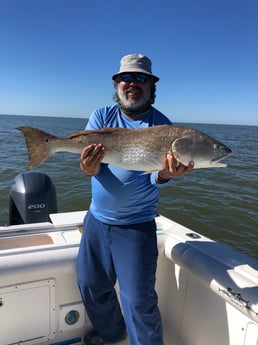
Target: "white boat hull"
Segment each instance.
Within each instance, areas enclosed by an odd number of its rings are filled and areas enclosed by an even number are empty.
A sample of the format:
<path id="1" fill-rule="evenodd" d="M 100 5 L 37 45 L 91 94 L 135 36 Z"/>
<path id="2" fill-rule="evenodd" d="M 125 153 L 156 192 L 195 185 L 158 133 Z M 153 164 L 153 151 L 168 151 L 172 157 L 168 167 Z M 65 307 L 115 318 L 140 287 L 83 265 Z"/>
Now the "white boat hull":
<path id="1" fill-rule="evenodd" d="M 159 297 L 159 303 L 163 321 L 165 343 L 171 345 L 258 345 L 258 263 L 222 245 L 200 235 L 160 215 L 156 220 L 159 249 L 160 253 L 158 263 L 156 287 Z M 45 223 L 0 227 L 0 316 L 1 330 L 0 345 L 23 344 L 82 345 L 85 332 L 91 327 L 83 306 L 77 285 L 75 265 L 81 234 L 81 225 L 85 212 L 51 215 L 52 223 Z M 120 344 L 129 344 L 128 339 Z"/>

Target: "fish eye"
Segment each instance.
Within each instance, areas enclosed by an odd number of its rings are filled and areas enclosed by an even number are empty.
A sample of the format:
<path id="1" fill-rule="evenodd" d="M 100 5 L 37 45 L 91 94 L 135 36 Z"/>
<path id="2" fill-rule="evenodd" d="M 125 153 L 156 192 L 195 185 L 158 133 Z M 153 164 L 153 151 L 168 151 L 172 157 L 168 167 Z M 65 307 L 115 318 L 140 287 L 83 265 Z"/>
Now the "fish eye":
<path id="1" fill-rule="evenodd" d="M 217 144 L 213 144 L 213 148 L 214 150 L 218 150 L 219 149 L 219 145 Z"/>

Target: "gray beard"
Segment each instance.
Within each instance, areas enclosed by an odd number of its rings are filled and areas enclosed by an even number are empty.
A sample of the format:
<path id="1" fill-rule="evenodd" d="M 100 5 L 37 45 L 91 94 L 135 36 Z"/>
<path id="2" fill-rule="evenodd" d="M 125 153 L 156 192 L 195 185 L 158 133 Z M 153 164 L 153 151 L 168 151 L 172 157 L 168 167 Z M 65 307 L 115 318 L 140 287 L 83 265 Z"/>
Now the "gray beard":
<path id="1" fill-rule="evenodd" d="M 122 109 L 128 110 L 129 112 L 132 111 L 134 112 L 141 109 L 151 105 L 151 99 L 150 101 L 151 93 L 148 94 L 143 97 L 139 100 L 131 100 L 133 99 L 128 100 L 126 97 L 125 93 L 118 90 L 117 91 L 117 92 L 119 103 Z"/>

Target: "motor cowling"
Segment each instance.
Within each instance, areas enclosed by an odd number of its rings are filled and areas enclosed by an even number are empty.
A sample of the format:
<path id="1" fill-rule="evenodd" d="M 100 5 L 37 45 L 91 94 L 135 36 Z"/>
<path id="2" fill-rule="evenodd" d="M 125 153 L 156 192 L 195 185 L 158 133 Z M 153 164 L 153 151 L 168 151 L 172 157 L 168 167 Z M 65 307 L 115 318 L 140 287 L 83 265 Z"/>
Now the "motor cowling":
<path id="1" fill-rule="evenodd" d="M 25 172 L 16 176 L 14 183 L 11 187 L 10 191 L 9 210 L 9 221 L 10 225 L 44 222 L 50 221 L 49 214 L 53 213 L 57 213 L 57 203 L 55 186 L 53 184 L 49 176 L 43 173 L 37 172 Z"/>

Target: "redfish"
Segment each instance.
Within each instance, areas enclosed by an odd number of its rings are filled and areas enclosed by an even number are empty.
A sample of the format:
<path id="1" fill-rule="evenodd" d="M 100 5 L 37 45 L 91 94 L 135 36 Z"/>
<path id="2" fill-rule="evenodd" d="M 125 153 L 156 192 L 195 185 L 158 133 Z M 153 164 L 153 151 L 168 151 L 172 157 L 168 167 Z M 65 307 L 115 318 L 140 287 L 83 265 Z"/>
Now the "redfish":
<path id="1" fill-rule="evenodd" d="M 70 134 L 66 137 L 58 137 L 45 132 L 39 129 L 25 126 L 18 127 L 17 129 L 23 132 L 26 141 L 29 158 L 28 170 L 36 168 L 51 156 L 57 152 L 65 151 L 80 154 L 83 148 L 90 144 L 96 144 L 101 143 L 105 149 L 105 155 L 102 162 L 111 164 L 128 170 L 132 170 L 148 172 L 162 170 L 163 166 L 164 157 L 173 155 L 177 160 L 188 167 L 190 161 L 194 161 L 194 168 L 226 167 L 220 161 L 231 154 L 231 149 L 215 139 L 195 129 L 185 127 L 169 125 L 162 125 L 139 129 L 115 128 L 105 128 L 97 130 L 86 130 Z"/>

